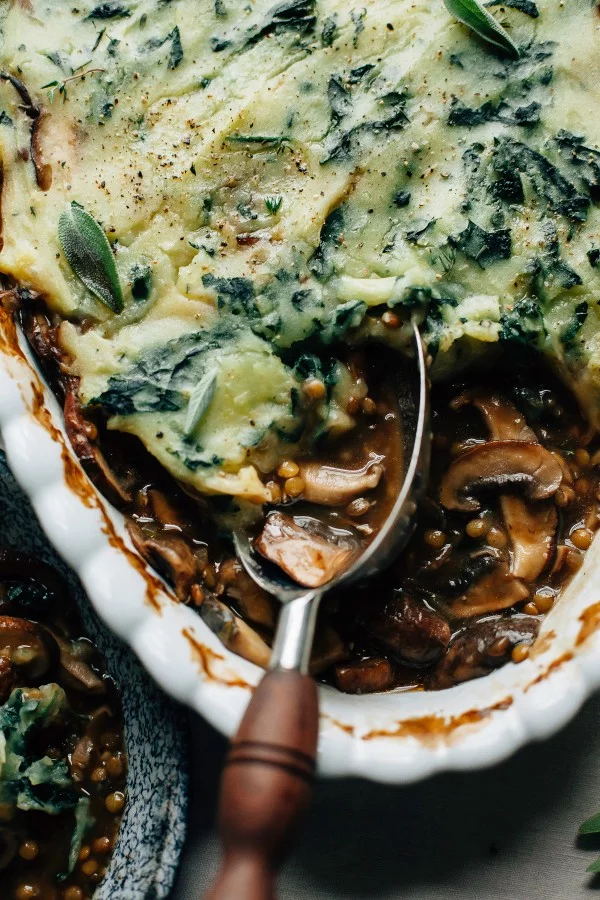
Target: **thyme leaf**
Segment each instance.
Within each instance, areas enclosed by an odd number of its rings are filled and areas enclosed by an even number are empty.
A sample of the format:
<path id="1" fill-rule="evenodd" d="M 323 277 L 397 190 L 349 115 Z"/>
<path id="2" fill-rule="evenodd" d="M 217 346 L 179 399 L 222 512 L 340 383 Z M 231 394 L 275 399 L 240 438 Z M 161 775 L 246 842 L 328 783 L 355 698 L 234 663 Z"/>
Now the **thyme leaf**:
<path id="1" fill-rule="evenodd" d="M 482 39 L 503 52 L 515 58 L 520 58 L 520 52 L 506 31 L 478 0 L 444 0 L 446 7 L 453 16 L 476 33 Z"/>
<path id="2" fill-rule="evenodd" d="M 61 215 L 58 224 L 58 238 L 64 254 L 71 268 L 93 295 L 115 313 L 119 313 L 124 309 L 123 293 L 110 244 L 104 232 L 94 218 L 81 206 L 73 201 Z"/>

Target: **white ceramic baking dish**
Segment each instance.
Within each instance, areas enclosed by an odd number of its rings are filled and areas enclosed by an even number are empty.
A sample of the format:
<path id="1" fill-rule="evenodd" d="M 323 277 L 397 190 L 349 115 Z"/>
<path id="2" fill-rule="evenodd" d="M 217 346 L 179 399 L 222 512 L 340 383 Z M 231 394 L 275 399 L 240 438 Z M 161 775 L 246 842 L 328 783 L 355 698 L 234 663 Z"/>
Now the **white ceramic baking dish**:
<path id="1" fill-rule="evenodd" d="M 261 671 L 227 651 L 191 609 L 178 604 L 165 584 L 143 563 L 128 539 L 122 518 L 100 497 L 84 475 L 63 434 L 60 409 L 40 377 L 23 340 L 18 335 L 7 312 L 0 310 L 0 428 L 12 470 L 26 491 L 50 540 L 80 577 L 98 613 L 132 648 L 163 689 L 195 710 L 228 736 L 234 731 Z M 321 732 L 319 754 L 321 772 L 337 776 L 357 775 L 380 781 L 406 783 L 445 770 L 464 770 L 486 766 L 504 759 L 529 740 L 545 738 L 566 723 L 600 682 L 600 541 L 594 541 L 584 565 L 546 621 L 528 661 L 507 666 L 488 677 L 441 692 L 400 692 L 360 697 L 341 694 L 329 687 L 321 688 Z"/>

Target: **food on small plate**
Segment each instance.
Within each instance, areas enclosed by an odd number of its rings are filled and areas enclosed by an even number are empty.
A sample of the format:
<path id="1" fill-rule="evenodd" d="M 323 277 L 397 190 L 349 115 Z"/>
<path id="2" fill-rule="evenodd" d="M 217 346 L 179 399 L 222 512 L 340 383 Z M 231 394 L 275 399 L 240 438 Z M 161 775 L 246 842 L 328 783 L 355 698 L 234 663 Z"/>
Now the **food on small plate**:
<path id="1" fill-rule="evenodd" d="M 127 766 L 120 701 L 114 684 L 103 670 L 102 661 L 91 642 L 81 635 L 82 630 L 63 579 L 51 566 L 12 550 L 0 549 L 0 879 L 5 900 L 83 900 L 91 898 L 109 863 L 124 809 Z"/>
<path id="2" fill-rule="evenodd" d="M 428 500 L 417 514 L 416 535 L 395 566 L 362 590 L 329 599 L 318 627 L 312 670 L 346 691 L 447 687 L 527 656 L 541 622 L 580 563 L 597 527 L 600 402 L 600 126 L 590 111 L 599 106 L 598 9 L 586 0 L 481 5 L 459 22 L 452 13 L 463 7 L 438 0 L 368 0 L 354 10 L 335 0 L 182 0 L 63 4 L 14 0 L 1 7 L 0 116 L 2 305 L 13 312 L 62 404 L 70 443 L 93 482 L 126 515 L 135 547 L 170 583 L 178 600 L 193 605 L 228 648 L 263 666 L 268 659 L 278 609 L 244 574 L 230 547 L 233 531 L 252 530 L 256 549 L 300 585 L 319 586 L 352 562 L 353 554 L 375 538 L 402 483 L 406 456 L 392 379 L 409 354 L 416 321 L 432 365 L 435 440 Z"/>

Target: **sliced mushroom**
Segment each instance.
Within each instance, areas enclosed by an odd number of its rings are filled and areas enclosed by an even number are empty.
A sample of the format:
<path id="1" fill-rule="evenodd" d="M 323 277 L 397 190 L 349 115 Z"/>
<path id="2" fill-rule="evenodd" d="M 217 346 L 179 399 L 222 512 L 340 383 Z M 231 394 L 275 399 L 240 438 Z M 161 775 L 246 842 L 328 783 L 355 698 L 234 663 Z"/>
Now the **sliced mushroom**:
<path id="1" fill-rule="evenodd" d="M 458 617 L 465 618 L 497 612 L 511 607 L 529 597 L 529 592 L 525 585 L 512 574 L 505 563 L 499 563 L 491 572 L 475 582 L 463 596 L 455 599 L 450 605 L 451 612 Z"/>
<path id="2" fill-rule="evenodd" d="M 156 536 L 148 537 L 136 522 L 129 520 L 128 529 L 135 547 L 141 555 L 173 584 L 177 598 L 184 603 L 188 599 L 192 585 L 198 578 L 198 565 L 197 560 L 187 542 L 181 537 L 176 534 L 160 533 Z"/>
<path id="3" fill-rule="evenodd" d="M 41 110 L 39 114 L 35 119 L 32 125 L 31 134 L 31 151 L 38 187 L 45 192 L 49 191 L 52 185 L 52 168 L 46 157 L 44 150 L 44 127 L 51 117 L 45 110 Z"/>
<path id="4" fill-rule="evenodd" d="M 534 581 L 548 563 L 555 548 L 558 519 L 555 507 L 547 505 L 541 508 L 533 508 L 518 497 L 505 494 L 499 499 L 502 513 L 512 544 L 512 554 L 511 571 L 514 576 L 528 582 Z M 527 424 L 523 415 L 503 397 L 497 394 L 483 394 L 476 391 L 462 393 L 453 403 L 455 408 L 471 402 L 483 415 L 493 441 L 521 441 L 538 442 L 535 433 Z M 562 470 L 562 481 L 571 481 L 571 476 L 567 465 L 558 454 L 552 453 Z"/>
<path id="5" fill-rule="evenodd" d="M 20 309 L 22 326 L 28 341 L 34 349 L 36 360 L 40 362 L 47 376 L 51 379 L 56 376 L 64 354 L 57 341 L 56 332 L 46 315 L 31 308 L 31 302 Z"/>
<path id="6" fill-rule="evenodd" d="M 207 595 L 203 603 L 199 608 L 199 614 L 205 623 L 219 638 L 228 649 L 262 668 L 266 668 L 270 660 L 271 650 L 264 640 L 249 626 L 239 618 L 224 604 L 211 595 Z"/>
<path id="7" fill-rule="evenodd" d="M 550 498 L 559 487 L 562 479 L 562 469 L 554 456 L 539 444 L 525 441 L 493 441 L 475 447 L 462 454 L 453 461 L 443 478 L 440 490 L 440 500 L 446 508 L 468 512 L 477 511 L 481 505 L 477 495 L 483 492 L 493 490 L 502 492 L 512 488 L 520 488 L 530 500 L 541 500 Z"/>
<path id="8" fill-rule="evenodd" d="M 59 652 L 58 647 L 52 636 L 42 627 L 35 623 L 28 620 L 6 616 L 0 616 L 0 656 L 9 661 L 20 677 L 27 680 L 36 681 L 44 676 L 54 668 L 59 659 Z"/>
<path id="9" fill-rule="evenodd" d="M 536 435 L 528 425 L 524 417 L 513 405 L 500 395 L 483 393 L 476 391 L 466 391 L 452 401 L 452 406 L 455 410 L 469 403 L 477 407 L 481 412 L 490 432 L 491 439 L 495 441 L 506 441 L 510 440 L 519 441 L 537 442 Z"/>
<path id="10" fill-rule="evenodd" d="M 553 455 L 561 467 L 563 475 L 562 481 L 563 485 L 571 486 L 573 483 L 573 475 L 571 470 L 565 459 L 557 451 L 552 451 Z"/>
<path id="11" fill-rule="evenodd" d="M 556 531 L 558 520 L 556 508 L 552 503 L 527 504 L 517 496 L 503 495 L 500 500 L 503 517 L 512 544 L 511 573 L 517 578 L 529 583 L 533 582 L 540 574 L 553 556 L 556 546 Z"/>
<path id="12" fill-rule="evenodd" d="M 70 379 L 67 388 L 64 406 L 64 418 L 66 431 L 73 449 L 86 473 L 91 480 L 109 500 L 119 507 L 130 502 L 131 498 L 129 494 L 124 488 L 111 470 L 106 460 L 90 436 L 94 431 L 94 426 L 86 420 L 81 409 L 77 392 L 76 379 Z"/>
<path id="13" fill-rule="evenodd" d="M 219 568 L 218 577 L 217 592 L 223 592 L 229 597 L 235 600 L 244 617 L 254 623 L 271 630 L 274 628 L 275 618 L 273 601 L 266 592 L 262 590 L 246 572 L 238 561 L 233 558 L 222 563 Z"/>
<path id="14" fill-rule="evenodd" d="M 27 88 L 23 82 L 12 74 L 5 72 L 0 72 L 0 78 L 12 84 L 19 95 L 22 102 L 20 107 L 32 122 L 31 133 L 31 154 L 37 183 L 41 190 L 45 191 L 49 190 L 52 180 L 52 173 L 51 168 L 42 158 L 39 131 L 39 127 L 46 113 L 35 104 Z"/>
<path id="15" fill-rule="evenodd" d="M 382 657 L 376 657 L 353 663 L 338 665 L 335 670 L 335 678 L 338 689 L 345 693 L 354 694 L 368 694 L 386 690 L 394 684 L 394 672 L 393 667 L 389 660 Z"/>
<path id="16" fill-rule="evenodd" d="M 420 666 L 429 665 L 443 655 L 450 641 L 451 631 L 448 622 L 440 615 L 432 610 L 423 602 L 403 593 L 397 592 L 382 605 L 376 607 L 365 623 L 365 628 L 368 633 L 384 650 L 403 663 Z"/>
<path id="17" fill-rule="evenodd" d="M 329 541 L 326 536 L 303 527 L 292 518 L 275 511 L 268 516 L 262 532 L 255 542 L 255 547 L 264 557 L 278 566 L 299 584 L 309 587 L 319 587 L 329 582 L 348 566 L 356 551 L 356 547 L 350 546 L 347 542 L 336 543 L 333 538 Z"/>
<path id="18" fill-rule="evenodd" d="M 496 550 L 486 548 L 485 552 L 466 552 L 464 548 L 454 548 L 448 544 L 434 559 L 418 570 L 414 579 L 407 578 L 404 585 L 410 590 L 426 591 L 433 601 L 439 595 L 444 597 L 463 594 L 479 579 L 496 567 L 501 560 L 501 554 Z"/>
<path id="19" fill-rule="evenodd" d="M 75 745 L 73 750 L 70 755 L 70 765 L 71 771 L 76 770 L 83 772 L 90 764 L 95 747 L 95 743 L 87 733 L 80 737 Z"/>
<path id="20" fill-rule="evenodd" d="M 514 576 L 527 582 L 533 582 L 547 565 L 555 548 L 557 517 L 555 507 L 548 505 L 534 508 L 518 497 L 506 494 L 501 496 L 500 501 L 503 516 L 512 544 L 511 571 Z M 500 395 L 466 392 L 453 402 L 455 408 L 469 402 L 476 406 L 483 415 L 493 441 L 518 441 L 537 442 L 536 435 L 516 408 Z M 562 457 L 552 453 L 562 470 L 562 482 L 571 480 L 570 473 Z"/>
<path id="21" fill-rule="evenodd" d="M 517 644 L 532 644 L 537 636 L 540 622 L 534 617 L 521 615 L 486 620 L 469 625 L 464 631 L 454 638 L 445 657 L 441 660 L 432 676 L 430 686 L 435 689 L 443 689 L 451 687 L 456 684 L 487 675 L 490 671 L 503 665 L 510 660 L 512 651 Z"/>
<path id="22" fill-rule="evenodd" d="M 327 466 L 316 463 L 308 463 L 300 466 L 300 475 L 305 484 L 303 499 L 320 505 L 331 506 L 339 506 L 344 505 L 364 493 L 374 489 L 378 486 L 384 473 L 383 467 L 377 463 L 358 470 L 347 470 Z"/>
<path id="23" fill-rule="evenodd" d="M 53 630 L 45 628 L 55 641 L 59 649 L 63 682 L 76 690 L 96 695 L 100 695 L 106 693 L 106 684 L 104 680 L 95 670 L 92 665 L 92 659 L 95 654 L 95 650 L 91 642 L 86 639 L 76 639 L 66 640 Z"/>

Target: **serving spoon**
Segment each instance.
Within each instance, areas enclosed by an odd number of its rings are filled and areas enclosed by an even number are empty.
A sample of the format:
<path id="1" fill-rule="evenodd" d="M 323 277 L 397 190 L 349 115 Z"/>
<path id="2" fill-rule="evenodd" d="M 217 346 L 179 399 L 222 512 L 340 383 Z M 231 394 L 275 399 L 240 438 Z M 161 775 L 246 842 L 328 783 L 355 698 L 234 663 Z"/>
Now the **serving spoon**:
<path id="1" fill-rule="evenodd" d="M 288 851 L 300 819 L 310 804 L 316 761 L 319 720 L 317 686 L 308 671 L 317 614 L 322 596 L 333 588 L 364 581 L 387 566 L 405 546 L 412 533 L 417 505 L 425 487 L 429 466 L 431 436 L 430 429 L 429 384 L 425 354 L 418 326 L 412 323 L 416 366 L 400 367 L 396 374 L 398 403 L 406 451 L 403 483 L 389 514 L 373 541 L 355 558 L 354 562 L 324 585 L 310 590 L 301 586 L 257 553 L 247 532 L 234 534 L 235 547 L 240 561 L 253 580 L 282 604 L 268 670 L 253 695 L 226 758 L 220 793 L 219 824 L 223 850 L 221 869 L 205 900 L 273 900 L 276 875 Z"/>

